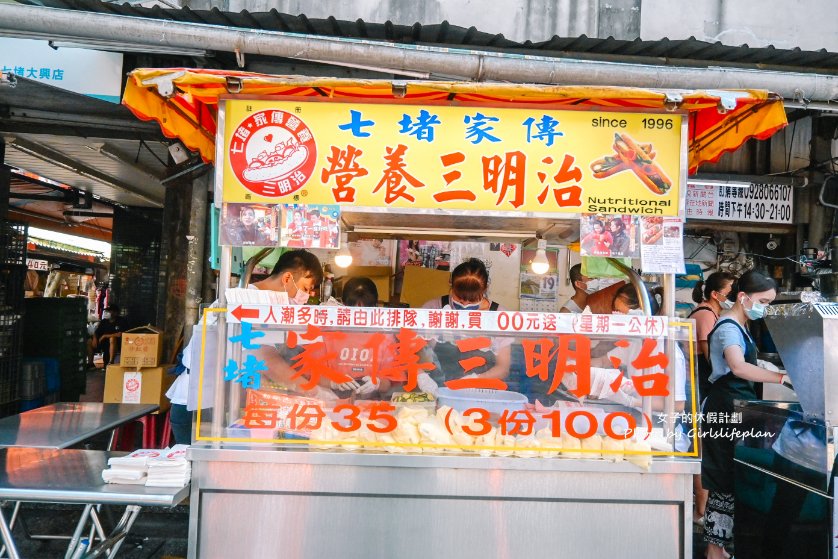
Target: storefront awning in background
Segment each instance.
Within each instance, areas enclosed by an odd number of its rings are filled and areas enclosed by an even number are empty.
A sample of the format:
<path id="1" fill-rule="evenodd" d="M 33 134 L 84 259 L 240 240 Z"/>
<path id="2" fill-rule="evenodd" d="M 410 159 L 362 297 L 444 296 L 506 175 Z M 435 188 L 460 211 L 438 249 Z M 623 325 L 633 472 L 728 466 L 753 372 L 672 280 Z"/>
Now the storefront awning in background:
<path id="1" fill-rule="evenodd" d="M 208 162 L 214 160 L 217 106 L 219 97 L 227 94 L 346 98 L 357 98 L 375 100 L 402 98 L 418 101 L 452 101 L 499 104 L 508 103 L 528 103 L 564 107 L 660 109 L 679 109 L 689 111 L 689 165 L 692 174 L 700 164 L 717 161 L 724 153 L 735 150 L 750 138 L 765 139 L 788 123 L 781 99 L 768 91 L 748 90 L 667 91 L 617 87 L 559 86 L 466 82 L 409 81 L 401 91 L 395 91 L 390 80 L 353 80 L 296 76 L 277 76 L 244 72 L 192 69 L 137 69 L 130 74 L 122 102 L 140 119 L 157 121 L 166 137 L 178 139 Z"/>

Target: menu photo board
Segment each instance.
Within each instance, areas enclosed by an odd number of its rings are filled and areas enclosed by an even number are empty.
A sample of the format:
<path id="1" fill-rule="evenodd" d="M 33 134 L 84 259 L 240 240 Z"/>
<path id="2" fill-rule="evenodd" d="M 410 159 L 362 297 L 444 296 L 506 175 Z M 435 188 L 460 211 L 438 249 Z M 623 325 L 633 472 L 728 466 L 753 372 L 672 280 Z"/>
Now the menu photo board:
<path id="1" fill-rule="evenodd" d="M 502 106 L 405 102 L 371 103 L 362 101 L 229 99 L 223 102 L 224 124 L 218 140 L 223 152 L 223 201 L 345 206 L 413 210 L 435 209 L 466 211 L 531 212 L 544 215 L 590 213 L 679 216 L 682 186 L 686 176 L 683 113 L 596 112 L 536 106 Z"/>

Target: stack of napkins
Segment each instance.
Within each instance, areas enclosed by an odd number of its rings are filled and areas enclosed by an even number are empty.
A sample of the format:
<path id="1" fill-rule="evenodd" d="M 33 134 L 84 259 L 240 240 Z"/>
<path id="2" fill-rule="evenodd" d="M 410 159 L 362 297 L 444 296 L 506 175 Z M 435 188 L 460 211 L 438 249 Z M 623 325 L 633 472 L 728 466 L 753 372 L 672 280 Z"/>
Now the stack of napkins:
<path id="1" fill-rule="evenodd" d="M 139 449 L 126 456 L 109 458 L 108 463 L 109 469 L 103 470 L 102 475 L 103 480 L 107 483 L 121 484 L 144 485 L 146 482 L 149 459 L 158 457 L 166 451 L 157 449 Z"/>
<path id="2" fill-rule="evenodd" d="M 148 471 L 145 485 L 151 487 L 184 487 L 190 482 L 191 474 L 191 466 L 186 457 L 186 450 L 188 445 L 176 445 L 165 451 L 159 456 L 148 460 Z"/>

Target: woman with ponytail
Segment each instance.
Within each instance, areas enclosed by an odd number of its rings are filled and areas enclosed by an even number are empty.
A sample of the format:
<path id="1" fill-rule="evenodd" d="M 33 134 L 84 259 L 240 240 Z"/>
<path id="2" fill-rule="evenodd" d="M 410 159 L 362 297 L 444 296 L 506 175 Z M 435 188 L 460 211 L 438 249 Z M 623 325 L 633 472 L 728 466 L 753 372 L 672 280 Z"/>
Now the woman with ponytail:
<path id="1" fill-rule="evenodd" d="M 715 422 L 706 421 L 702 429 L 702 486 L 709 491 L 704 524 L 704 539 L 708 544 L 707 559 L 727 559 L 729 556 L 724 547 L 733 541 L 734 517 L 734 453 L 735 439 L 732 433 L 742 426 L 732 420 L 734 399 L 756 400 L 754 383 L 787 383 L 786 375 L 759 367 L 757 363 L 757 347 L 747 329 L 748 321 L 762 319 L 767 307 L 776 297 L 776 283 L 770 278 L 753 270 L 743 275 L 733 286 L 730 297 L 735 303 L 730 310 L 723 311 L 718 321 L 708 337 L 709 353 L 712 370 L 709 380 L 711 387 L 703 406 L 704 417 L 717 417 Z"/>
<path id="2" fill-rule="evenodd" d="M 698 282 L 693 290 L 692 298 L 698 305 L 687 317 L 696 320 L 696 351 L 698 366 L 699 394 L 699 401 L 707 395 L 710 387 L 709 380 L 711 369 L 709 358 L 709 352 L 708 335 L 715 325 L 722 311 L 730 309 L 735 303 L 727 298 L 731 293 L 733 284 L 736 279 L 734 275 L 727 272 L 715 272 L 702 282 Z"/>

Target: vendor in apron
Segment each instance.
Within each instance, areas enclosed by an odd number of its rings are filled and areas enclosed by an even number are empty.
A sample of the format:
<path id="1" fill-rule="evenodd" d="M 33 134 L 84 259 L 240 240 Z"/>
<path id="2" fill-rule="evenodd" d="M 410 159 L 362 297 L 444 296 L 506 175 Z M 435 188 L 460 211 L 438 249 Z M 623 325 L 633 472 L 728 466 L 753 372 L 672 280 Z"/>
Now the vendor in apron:
<path id="1" fill-rule="evenodd" d="M 754 383 L 787 383 L 786 375 L 757 367 L 757 348 L 746 327 L 749 320 L 757 320 L 763 317 L 766 309 L 776 296 L 776 285 L 772 279 L 754 271 L 749 271 L 734 283 L 731 295 L 736 302 L 731 309 L 723 312 L 708 337 L 711 366 L 710 389 L 702 407 L 705 420 L 703 425 L 702 486 L 710 491 L 704 517 L 704 538 L 708 545 L 707 559 L 725 559 L 730 556 L 724 548 L 733 542 L 734 512 L 734 448 L 736 440 L 731 431 L 742 427 L 733 421 L 734 399 L 755 400 Z M 708 421 L 708 413 L 715 413 L 715 421 Z"/>
<path id="2" fill-rule="evenodd" d="M 699 406 L 709 392 L 710 386 L 709 378 L 712 371 L 709 355 L 709 346 L 708 337 L 723 311 L 731 309 L 735 302 L 728 298 L 731 293 L 735 276 L 728 272 L 714 272 L 703 281 L 699 281 L 693 289 L 692 299 L 698 305 L 687 317 L 695 320 L 696 344 L 695 350 L 698 382 L 698 398 Z M 694 478 L 694 500 L 693 523 L 699 525 L 703 524 L 706 504 L 708 495 L 706 490 L 701 486 L 701 476 L 697 474 Z"/>
<path id="3" fill-rule="evenodd" d="M 417 380 L 420 390 L 435 394 L 439 385 L 447 381 L 465 377 L 479 377 L 493 379 L 506 379 L 510 371 L 512 337 L 492 337 L 490 347 L 463 352 L 455 343 L 456 338 L 452 336 L 441 336 L 429 342 L 435 368 L 427 373 L 421 373 Z M 484 263 L 480 259 L 472 258 L 456 266 L 451 275 L 451 286 L 448 294 L 433 299 L 425 303 L 421 308 L 430 309 L 478 311 L 501 311 L 506 310 L 496 302 L 489 300 L 486 296 L 489 280 L 488 272 Z M 466 371 L 461 364 L 476 356 L 481 357 L 480 364 Z"/>
<path id="4" fill-rule="evenodd" d="M 379 400 L 391 392 L 394 386 L 401 386 L 407 378 L 403 373 L 393 371 L 391 349 L 396 342 L 394 335 L 371 331 L 348 331 L 338 335 L 325 336 L 323 342 L 323 352 L 329 368 L 346 375 L 349 379 L 342 382 L 326 380 L 322 381 L 324 386 L 328 386 L 341 398 L 354 397 L 367 400 Z M 342 298 L 343 305 L 349 307 L 378 307 L 378 290 L 373 281 L 366 277 L 352 277 L 343 285 Z"/>

